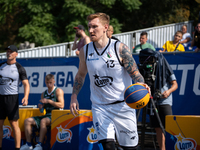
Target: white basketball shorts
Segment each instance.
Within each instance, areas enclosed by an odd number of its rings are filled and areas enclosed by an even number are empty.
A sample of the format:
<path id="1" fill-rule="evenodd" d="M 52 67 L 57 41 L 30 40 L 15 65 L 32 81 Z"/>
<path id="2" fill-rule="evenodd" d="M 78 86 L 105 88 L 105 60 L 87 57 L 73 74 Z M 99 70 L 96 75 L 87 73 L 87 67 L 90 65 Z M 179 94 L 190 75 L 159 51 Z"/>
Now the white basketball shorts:
<path id="1" fill-rule="evenodd" d="M 115 135 L 116 135 L 118 143 L 122 146 L 126 146 L 130 147 L 139 145 L 138 144 L 138 137 L 137 126 L 136 115 L 136 111 L 128 106 L 125 102 L 120 102 L 122 103 L 104 105 L 94 104 L 92 105 L 93 121 L 94 126 L 97 134 L 98 140 L 98 141 L 103 140 L 115 139 Z"/>

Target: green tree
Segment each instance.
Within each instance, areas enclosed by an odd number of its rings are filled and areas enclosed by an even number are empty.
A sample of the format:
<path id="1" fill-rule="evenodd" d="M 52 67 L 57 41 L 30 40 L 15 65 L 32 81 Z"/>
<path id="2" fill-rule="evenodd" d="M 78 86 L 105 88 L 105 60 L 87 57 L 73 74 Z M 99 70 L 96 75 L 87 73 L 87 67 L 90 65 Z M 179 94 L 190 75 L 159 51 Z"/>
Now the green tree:
<path id="1" fill-rule="evenodd" d="M 36 44 L 36 46 L 41 46 L 48 45 L 70 41 L 73 41 L 75 34 L 73 27 L 81 24 L 87 27 L 87 23 L 86 18 L 89 14 L 97 12 L 104 12 L 110 15 L 111 19 L 111 23 L 115 29 L 115 33 L 120 33 L 123 23 L 126 19 L 125 15 L 129 12 L 129 13 L 136 9 L 138 9 L 141 4 L 138 0 L 49 0 L 0 0 L 0 46 L 2 50 L 5 46 L 12 44 L 18 45 L 26 41 L 32 42 Z"/>
<path id="2" fill-rule="evenodd" d="M 87 23 L 86 18 L 90 13 L 103 12 L 109 15 L 111 19 L 110 24 L 113 25 L 115 33 L 126 32 L 144 28 L 150 27 L 183 21 L 194 20 L 196 25 L 199 15 L 200 5 L 197 1 L 183 0 L 162 0 L 164 1 L 156 0 L 0 0 L 0 50 L 11 44 L 14 44 L 18 46 L 25 41 L 29 41 L 31 43 L 35 43 L 36 46 L 41 46 L 73 41 L 75 34 L 73 27 L 81 24 L 87 27 Z"/>
<path id="3" fill-rule="evenodd" d="M 196 1 L 184 0 L 178 0 L 180 1 L 174 0 L 162 0 L 164 1 L 156 0 L 139 0 L 143 3 L 142 4 L 139 9 L 134 11 L 132 15 L 134 19 L 129 19 L 128 22 L 133 26 L 127 26 L 128 30 L 133 30 L 163 25 L 172 23 L 176 23 L 185 21 L 194 20 L 194 21 L 198 20 L 198 13 L 200 6 Z"/>

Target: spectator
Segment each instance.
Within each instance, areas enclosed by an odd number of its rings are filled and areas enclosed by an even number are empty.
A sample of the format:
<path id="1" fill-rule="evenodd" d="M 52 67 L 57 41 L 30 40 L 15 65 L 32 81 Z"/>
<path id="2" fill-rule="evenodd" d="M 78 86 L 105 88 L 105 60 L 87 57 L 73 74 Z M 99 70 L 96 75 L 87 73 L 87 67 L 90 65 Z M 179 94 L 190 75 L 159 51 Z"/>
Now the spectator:
<path id="1" fill-rule="evenodd" d="M 148 41 L 147 36 L 147 31 L 146 33 L 145 31 L 141 33 L 140 36 L 140 44 L 136 45 L 134 49 L 133 48 L 133 53 L 138 53 L 142 50 L 148 48 L 149 48 L 155 51 L 155 48 L 149 43 L 147 43 L 147 39 Z"/>
<path id="2" fill-rule="evenodd" d="M 45 78 L 45 83 L 48 89 L 44 91 L 41 95 L 41 99 L 39 104 L 38 105 L 39 109 L 41 110 L 46 109 L 46 114 L 42 116 L 39 116 L 28 118 L 24 121 L 25 131 L 26 140 L 26 144 L 22 146 L 20 150 L 29 150 L 33 149 L 31 142 L 32 126 L 36 126 L 39 130 L 40 128 L 40 135 L 38 144 L 35 146 L 34 150 L 42 150 L 42 143 L 47 132 L 47 127 L 50 126 L 51 122 L 51 111 L 54 109 L 63 108 L 64 106 L 64 94 L 63 90 L 54 86 L 55 82 L 54 77 L 52 74 L 48 74 Z"/>
<path id="3" fill-rule="evenodd" d="M 5 120 L 7 116 L 12 128 L 15 142 L 15 150 L 19 150 L 20 149 L 21 135 L 21 131 L 20 131 L 18 119 L 19 119 L 19 104 L 18 99 L 19 85 L 19 81 L 21 80 L 24 87 L 24 96 L 21 102 L 22 102 L 23 107 L 24 106 L 28 104 L 28 99 L 30 88 L 27 76 L 26 71 L 16 60 L 16 58 L 18 54 L 18 50 L 16 46 L 15 45 L 11 45 L 6 48 L 7 61 L 0 64 L 0 149 L 2 149 L 3 129 L 4 120 Z"/>
<path id="4" fill-rule="evenodd" d="M 190 34 L 190 33 L 187 32 L 187 25 L 183 25 L 181 29 L 183 33 L 183 34 L 182 38 L 180 42 L 184 47 L 186 49 L 187 48 L 189 43 L 191 42 L 192 38 Z"/>
<path id="5" fill-rule="evenodd" d="M 80 50 L 84 45 L 89 43 L 90 42 L 90 38 L 86 35 L 84 26 L 83 25 L 79 25 L 76 27 L 73 28 L 76 29 L 76 34 L 73 45 L 72 50 L 74 50 L 79 49 L 76 51 L 76 55 L 78 56 L 80 52 Z M 77 41 L 80 37 L 80 39 L 77 44 Z"/>
<path id="6" fill-rule="evenodd" d="M 109 25 L 109 27 L 107 31 L 107 37 L 118 41 L 120 40 L 114 36 L 111 35 L 115 32 L 114 31 L 113 26 L 111 25 Z"/>
<path id="7" fill-rule="evenodd" d="M 191 44 L 192 48 L 193 46 L 197 46 L 197 48 L 193 51 L 197 52 L 200 51 L 200 23 L 198 23 L 197 26 L 197 28 L 194 34 L 194 36 Z"/>
<path id="8" fill-rule="evenodd" d="M 174 40 L 172 41 L 167 41 L 163 46 L 163 51 L 161 49 L 160 52 L 166 52 L 166 51 L 168 52 L 179 51 L 183 51 L 181 52 L 185 51 L 184 47 L 181 43 L 180 45 L 180 40 L 181 40 L 183 35 L 182 31 L 177 31 L 174 36 Z"/>

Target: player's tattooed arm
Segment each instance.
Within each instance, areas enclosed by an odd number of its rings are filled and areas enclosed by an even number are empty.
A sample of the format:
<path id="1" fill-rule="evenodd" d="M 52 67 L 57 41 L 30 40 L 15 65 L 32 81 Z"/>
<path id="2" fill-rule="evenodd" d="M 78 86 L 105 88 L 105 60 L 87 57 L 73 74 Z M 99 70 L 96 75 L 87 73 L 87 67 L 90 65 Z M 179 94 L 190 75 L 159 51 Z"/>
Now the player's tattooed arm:
<path id="1" fill-rule="evenodd" d="M 87 74 L 87 68 L 85 60 L 84 52 L 83 48 L 82 48 L 79 55 L 79 61 L 80 59 L 79 64 L 79 68 L 77 73 L 75 77 L 74 85 L 73 86 L 73 90 L 72 94 L 74 94 L 78 95 L 78 94 L 80 91 L 84 83 L 86 74 Z"/>
<path id="2" fill-rule="evenodd" d="M 78 76 L 77 76 L 75 78 L 74 87 L 73 85 L 73 90 L 72 94 L 74 94 L 78 95 L 78 94 L 80 91 L 84 83 L 84 79 L 82 77 Z"/>
<path id="3" fill-rule="evenodd" d="M 144 78 L 143 77 L 140 73 L 137 67 L 137 65 L 133 57 L 132 56 L 132 52 L 131 54 L 130 50 L 125 44 L 121 43 L 120 46 L 119 50 L 119 54 L 122 60 L 122 62 L 124 66 L 124 67 L 127 71 L 132 79 L 135 83 L 138 82 L 144 82 Z"/>

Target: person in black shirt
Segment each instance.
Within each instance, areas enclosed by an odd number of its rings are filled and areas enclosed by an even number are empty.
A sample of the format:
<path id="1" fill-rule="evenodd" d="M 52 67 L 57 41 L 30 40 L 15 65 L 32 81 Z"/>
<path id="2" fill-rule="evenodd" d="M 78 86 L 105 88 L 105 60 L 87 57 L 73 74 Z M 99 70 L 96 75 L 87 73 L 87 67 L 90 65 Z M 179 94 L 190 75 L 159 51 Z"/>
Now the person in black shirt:
<path id="1" fill-rule="evenodd" d="M 197 46 L 197 48 L 193 51 L 197 52 L 200 51 L 200 23 L 198 23 L 197 26 L 196 31 L 195 31 L 193 39 L 191 44 L 192 48 L 193 46 Z"/>

